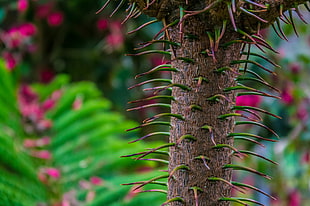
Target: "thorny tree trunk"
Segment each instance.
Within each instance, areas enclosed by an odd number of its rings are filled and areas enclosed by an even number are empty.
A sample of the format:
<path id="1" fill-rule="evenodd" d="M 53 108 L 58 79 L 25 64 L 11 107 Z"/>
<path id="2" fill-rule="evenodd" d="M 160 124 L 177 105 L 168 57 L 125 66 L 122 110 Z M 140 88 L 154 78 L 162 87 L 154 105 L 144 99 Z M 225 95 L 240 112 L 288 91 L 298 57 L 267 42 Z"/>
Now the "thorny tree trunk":
<path id="1" fill-rule="evenodd" d="M 226 92 L 225 88 L 236 86 L 236 78 L 239 66 L 231 62 L 241 58 L 242 43 L 253 44 L 271 49 L 267 43 L 259 37 L 260 29 L 267 27 L 273 23 L 279 16 L 286 21 L 283 12 L 287 10 L 294 11 L 300 16 L 298 9 L 298 4 L 306 3 L 308 0 L 216 0 L 197 0 L 193 1 L 185 0 L 130 0 L 138 5 L 141 12 L 163 21 L 166 26 L 179 19 L 181 22 L 177 25 L 168 27 L 166 31 L 166 39 L 182 45 L 178 47 L 171 46 L 172 57 L 171 62 L 172 68 L 177 68 L 179 72 L 173 72 L 172 77 L 172 95 L 175 99 L 171 104 L 171 113 L 180 115 L 184 118 L 171 118 L 170 140 L 175 146 L 170 147 L 168 190 L 168 205 L 173 206 L 225 206 L 230 204 L 232 171 L 224 166 L 232 162 L 232 152 L 233 138 L 228 137 L 234 128 L 234 115 L 228 118 L 218 118 L 222 115 L 235 113 L 232 109 L 236 96 L 235 91 Z M 224 29 L 225 31 L 220 37 L 220 44 L 217 41 L 219 36 L 215 37 L 215 30 L 218 34 Z M 234 40 L 238 41 L 226 47 L 221 45 Z M 226 72 L 216 72 L 221 68 L 226 68 Z M 212 178 L 221 178 L 220 181 L 212 181 Z M 219 201 L 221 197 L 226 197 L 225 201 Z"/>
<path id="2" fill-rule="evenodd" d="M 172 61 L 172 67 L 178 68 L 179 72 L 173 73 L 173 83 L 185 85 L 192 89 L 189 91 L 185 91 L 177 87 L 173 88 L 172 95 L 177 100 L 172 102 L 172 113 L 177 114 L 181 114 L 185 119 L 185 121 L 173 118 L 171 121 L 171 133 L 170 142 L 175 143 L 178 139 L 184 135 L 193 135 L 197 140 L 193 141 L 184 140 L 170 149 L 170 158 L 169 171 L 170 173 L 177 167 L 181 165 L 189 166 L 189 170 L 179 170 L 175 172 L 168 182 L 169 187 L 168 199 L 176 197 L 182 197 L 186 203 L 174 202 L 170 205 L 179 205 L 194 206 L 198 200 L 198 205 L 222 206 L 229 205 L 229 202 L 219 202 L 219 197 L 231 197 L 231 186 L 223 182 L 212 182 L 207 179 L 211 177 L 218 177 L 230 181 L 232 177 L 232 172 L 228 169 L 223 169 L 223 165 L 231 163 L 231 149 L 227 148 L 221 149 L 214 149 L 215 144 L 224 144 L 233 145 L 233 139 L 226 136 L 233 131 L 234 125 L 233 119 L 222 120 L 217 117 L 224 114 L 232 113 L 231 108 L 236 95 L 232 92 L 226 94 L 223 90 L 229 87 L 235 86 L 235 73 L 237 73 L 237 66 L 232 66 L 232 71 L 228 71 L 223 73 L 216 72 L 216 68 L 231 67 L 230 62 L 240 58 L 241 44 L 233 44 L 227 48 L 219 47 L 215 59 L 201 52 L 210 48 L 210 43 L 206 31 L 206 25 L 198 18 L 194 17 L 189 19 L 184 29 L 184 33 L 195 37 L 194 39 L 186 38 L 183 41 L 181 47 L 176 49 L 174 58 L 181 57 L 187 57 L 193 59 L 195 63 L 187 63 L 181 60 L 176 60 Z M 173 42 L 180 42 L 180 38 L 179 28 L 176 27 L 169 30 L 169 34 Z M 223 38 L 224 43 L 238 38 L 236 34 L 233 35 L 228 33 Z M 207 100 L 211 97 L 218 97 L 214 100 Z M 203 129 L 202 127 L 208 125 L 210 129 Z M 195 105 L 199 106 L 199 109 L 195 109 Z M 209 158 L 209 160 L 203 160 L 204 157 Z M 197 191 L 198 198 L 195 197 Z"/>
<path id="3" fill-rule="evenodd" d="M 214 42 L 210 42 L 207 32 L 214 34 L 214 27 L 220 27 L 224 19 L 229 19 L 225 5 L 218 9 L 213 11 L 214 16 L 209 16 L 209 20 L 205 20 L 205 16 L 193 16 L 187 19 L 181 32 L 179 26 L 168 28 L 168 35 L 172 42 L 181 42 L 181 47 L 173 48 L 172 66 L 180 71 L 172 74 L 173 84 L 187 85 L 191 90 L 187 91 L 177 87 L 173 87 L 172 94 L 176 101 L 172 102 L 171 113 L 183 115 L 185 121 L 175 118 L 171 119 L 170 143 L 178 143 L 175 147 L 170 147 L 169 173 L 173 175 L 168 179 L 168 200 L 180 196 L 185 202 L 175 201 L 171 202 L 170 206 L 219 206 L 230 205 L 229 201 L 218 201 L 222 197 L 231 197 L 231 186 L 223 181 L 212 181 L 208 178 L 217 177 L 231 182 L 233 172 L 229 169 L 224 169 L 223 166 L 232 162 L 232 150 L 228 148 L 215 149 L 215 144 L 233 145 L 233 138 L 227 137 L 234 129 L 234 118 L 220 119 L 219 115 L 233 113 L 232 107 L 236 96 L 235 92 L 224 92 L 224 89 L 237 85 L 235 79 L 238 72 L 238 66 L 230 63 L 235 60 L 240 60 L 241 56 L 242 44 L 233 44 L 227 47 L 217 45 L 214 49 Z M 242 30 L 251 33 L 259 32 L 259 29 L 268 26 L 255 18 L 240 16 L 235 22 Z M 241 34 L 234 31 L 233 25 L 229 24 L 220 42 L 223 43 L 242 38 Z M 270 12 L 261 15 L 272 23 L 279 14 L 279 7 L 274 2 L 268 1 L 271 5 Z M 196 3 L 193 10 L 203 9 L 213 1 L 208 4 Z M 178 15 L 175 10 L 166 18 L 170 23 Z M 196 140 L 179 140 L 184 135 L 192 135 Z M 222 73 L 216 72 L 216 69 L 227 67 L 231 69 Z M 182 57 L 193 59 L 193 64 L 177 58 Z M 292 1 L 283 1 L 286 6 L 291 7 Z M 182 169 L 175 169 L 180 166 L 187 166 Z M 218 50 L 213 53 L 212 49 Z"/>

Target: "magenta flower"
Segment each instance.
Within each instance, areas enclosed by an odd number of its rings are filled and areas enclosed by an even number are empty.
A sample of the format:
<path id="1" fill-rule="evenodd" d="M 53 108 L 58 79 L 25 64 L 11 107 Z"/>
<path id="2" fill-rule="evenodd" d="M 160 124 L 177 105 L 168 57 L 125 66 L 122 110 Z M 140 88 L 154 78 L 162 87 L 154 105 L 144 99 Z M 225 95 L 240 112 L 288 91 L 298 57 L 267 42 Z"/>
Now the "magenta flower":
<path id="1" fill-rule="evenodd" d="M 46 170 L 45 168 L 45 173 L 51 177 L 55 179 L 59 179 L 61 175 L 60 171 L 58 169 L 54 168 L 47 168 Z"/>
<path id="2" fill-rule="evenodd" d="M 106 39 L 107 44 L 111 47 L 115 49 L 120 48 L 118 47 L 122 46 L 123 42 L 124 42 L 124 38 L 122 34 L 123 33 L 114 32 L 116 33 L 112 33 L 107 36 Z"/>
<path id="3" fill-rule="evenodd" d="M 55 101 L 54 100 L 50 98 L 50 99 L 45 100 L 42 105 L 42 108 L 44 112 L 45 112 L 53 108 L 55 104 Z"/>
<path id="4" fill-rule="evenodd" d="M 289 65 L 289 67 L 290 71 L 294 74 L 298 74 L 300 72 L 301 68 L 300 64 L 296 62 L 295 62 Z"/>
<path id="5" fill-rule="evenodd" d="M 51 70 L 47 68 L 45 69 L 44 69 L 40 72 L 39 76 L 40 74 L 40 81 L 44 83 L 48 83 L 52 81 L 54 79 L 55 75 L 55 73 Z"/>
<path id="6" fill-rule="evenodd" d="M 24 147 L 28 148 L 35 147 L 41 147 L 49 144 L 50 142 L 50 138 L 46 136 L 44 137 L 43 137 L 39 139 L 25 139 L 23 143 Z"/>
<path id="7" fill-rule="evenodd" d="M 37 140 L 31 139 L 25 139 L 23 143 L 24 147 L 28 148 L 35 147 L 37 146 L 36 141 Z"/>
<path id="8" fill-rule="evenodd" d="M 307 108 L 307 106 L 303 105 L 302 105 L 298 107 L 296 115 L 298 119 L 304 122 L 305 121 L 309 118 L 309 114 Z"/>
<path id="9" fill-rule="evenodd" d="M 36 16 L 41 19 L 46 18 L 50 13 L 52 9 L 53 5 L 50 3 L 46 4 L 40 5 L 36 7 Z"/>
<path id="10" fill-rule="evenodd" d="M 9 48 L 17 48 L 21 45 L 23 41 L 23 37 L 20 32 L 18 27 L 13 27 L 8 30 L 9 31 L 3 32 L 1 34 L 1 39 L 8 49 Z"/>
<path id="11" fill-rule="evenodd" d="M 40 131 L 43 131 L 51 128 L 52 126 L 53 125 L 51 120 L 45 119 L 41 119 L 38 121 L 37 122 L 36 128 Z M 43 114 L 43 111 L 42 112 Z"/>
<path id="12" fill-rule="evenodd" d="M 45 136 L 37 140 L 36 141 L 36 146 L 39 147 L 45 146 L 49 144 L 50 144 L 50 137 L 46 136 Z"/>
<path id="13" fill-rule="evenodd" d="M 310 152 L 308 151 L 306 151 L 306 152 L 302 154 L 301 159 L 301 163 L 304 164 L 309 164 L 310 162 Z"/>
<path id="14" fill-rule="evenodd" d="M 283 90 L 281 94 L 281 99 L 285 104 L 289 105 L 293 103 L 294 101 L 292 89 L 291 87 L 287 87 L 284 89 Z"/>
<path id="15" fill-rule="evenodd" d="M 49 14 L 47 18 L 48 24 L 53 27 L 56 27 L 62 24 L 64 19 L 64 17 L 62 12 L 54 12 L 50 14 Z"/>
<path id="16" fill-rule="evenodd" d="M 95 185 L 101 185 L 103 182 L 101 178 L 96 176 L 94 176 L 90 178 L 90 182 Z"/>
<path id="17" fill-rule="evenodd" d="M 37 30 L 35 25 L 31 23 L 24 23 L 26 24 L 22 24 L 19 28 L 19 32 L 21 33 L 21 35 L 27 36 L 25 37 L 34 36 L 32 35 L 36 34 Z"/>
<path id="18" fill-rule="evenodd" d="M 82 107 L 83 103 L 83 99 L 81 97 L 77 97 L 74 101 L 72 105 L 72 109 L 74 110 L 78 110 Z"/>
<path id="19" fill-rule="evenodd" d="M 28 0 L 18 0 L 17 5 L 17 10 L 21 12 L 23 12 L 27 10 L 28 8 Z"/>
<path id="20" fill-rule="evenodd" d="M 12 53 L 8 52 L 3 52 L 2 56 L 3 56 L 5 63 L 6 68 L 10 71 L 14 69 L 15 68 L 17 64 L 17 60 L 16 57 L 14 57 Z"/>
<path id="21" fill-rule="evenodd" d="M 99 19 L 96 24 L 97 28 L 99 31 L 106 30 L 108 27 L 108 20 L 106 19 Z"/>
<path id="22" fill-rule="evenodd" d="M 299 192 L 300 191 L 295 190 L 293 191 L 289 194 L 289 199 L 288 206 L 300 206 L 301 204 L 301 196 Z"/>

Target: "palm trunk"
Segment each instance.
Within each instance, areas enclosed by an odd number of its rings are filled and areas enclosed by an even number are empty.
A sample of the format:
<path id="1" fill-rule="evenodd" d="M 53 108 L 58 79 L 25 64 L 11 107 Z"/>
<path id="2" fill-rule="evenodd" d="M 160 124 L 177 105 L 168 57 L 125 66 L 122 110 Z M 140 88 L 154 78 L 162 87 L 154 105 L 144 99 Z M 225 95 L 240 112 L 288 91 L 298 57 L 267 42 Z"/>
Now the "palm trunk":
<path id="1" fill-rule="evenodd" d="M 214 146 L 220 144 L 233 145 L 233 139 L 226 136 L 233 131 L 234 125 L 234 118 L 219 119 L 220 115 L 232 113 L 232 108 L 235 97 L 235 92 L 227 93 L 223 91 L 226 88 L 235 86 L 235 78 L 237 71 L 237 65 L 231 66 L 230 64 L 232 60 L 236 60 L 240 58 L 241 44 L 234 44 L 226 48 L 219 47 L 215 57 L 208 56 L 204 51 L 210 52 L 210 42 L 206 32 L 206 25 L 197 18 L 194 17 L 189 20 L 184 29 L 184 35 L 188 35 L 196 38 L 183 38 L 182 46 L 175 49 L 175 55 L 172 61 L 172 67 L 176 68 L 180 71 L 173 73 L 172 79 L 174 84 L 181 84 L 190 87 L 190 92 L 177 87 L 173 87 L 172 94 L 176 100 L 172 102 L 172 109 L 171 113 L 177 114 L 181 114 L 185 120 L 176 119 L 171 120 L 171 131 L 170 143 L 179 143 L 170 149 L 169 171 L 172 175 L 169 180 L 168 199 L 180 197 L 184 200 L 185 204 L 175 201 L 170 205 L 195 206 L 193 205 L 206 206 L 220 206 L 229 205 L 229 202 L 218 202 L 219 198 L 231 196 L 231 186 L 221 181 L 213 182 L 207 179 L 213 177 L 218 177 L 230 181 L 232 177 L 232 171 L 228 169 L 223 169 L 224 164 L 230 164 L 232 160 L 231 156 L 232 150 L 228 148 L 215 149 Z M 180 34 L 178 26 L 169 30 L 170 39 L 174 42 L 180 42 Z M 227 32 L 221 42 L 226 42 L 236 39 L 237 35 Z M 186 57 L 194 60 L 193 64 L 182 60 L 175 60 L 181 57 Z M 179 139 L 184 135 L 192 135 L 195 140 Z M 228 67 L 231 68 L 224 72 L 216 72 L 218 68 Z M 187 166 L 189 169 L 178 169 L 174 169 L 181 165 Z M 199 195 L 195 199 L 195 193 Z"/>

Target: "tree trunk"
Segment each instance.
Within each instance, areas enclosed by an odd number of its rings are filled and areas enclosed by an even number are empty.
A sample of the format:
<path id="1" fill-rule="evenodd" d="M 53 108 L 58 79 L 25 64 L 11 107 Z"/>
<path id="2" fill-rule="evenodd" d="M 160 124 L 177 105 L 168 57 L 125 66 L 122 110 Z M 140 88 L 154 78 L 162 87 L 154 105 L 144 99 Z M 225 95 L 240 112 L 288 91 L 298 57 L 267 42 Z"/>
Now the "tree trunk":
<path id="1" fill-rule="evenodd" d="M 171 133 L 170 142 L 178 144 L 170 149 L 169 171 L 171 175 L 168 184 L 168 199 L 180 197 L 184 200 L 184 204 L 177 201 L 172 202 L 171 205 L 202 206 L 220 206 L 229 205 L 229 202 L 218 202 L 219 198 L 231 196 L 231 187 L 226 183 L 219 181 L 212 182 L 207 178 L 214 177 L 218 177 L 230 181 L 232 177 L 232 171 L 229 169 L 223 169 L 223 165 L 231 163 L 231 156 L 232 150 L 228 148 L 214 149 L 215 144 L 222 144 L 233 145 L 233 139 L 227 136 L 234 129 L 234 122 L 232 118 L 224 119 L 218 119 L 220 115 L 232 113 L 232 108 L 235 97 L 235 92 L 227 93 L 223 91 L 226 88 L 235 86 L 235 78 L 238 66 L 230 66 L 231 61 L 239 59 L 240 57 L 241 44 L 233 44 L 227 48 L 219 47 L 214 58 L 211 55 L 205 54 L 205 51 L 210 52 L 210 42 L 206 33 L 207 27 L 198 17 L 192 17 L 187 22 L 184 29 L 184 35 L 188 35 L 196 38 L 183 38 L 181 46 L 174 50 L 175 56 L 172 57 L 172 67 L 176 68 L 180 71 L 173 73 L 172 79 L 174 84 L 179 84 L 189 86 L 190 92 L 174 86 L 172 93 L 176 100 L 172 102 L 172 114 L 181 114 L 185 120 L 172 118 L 171 123 Z M 173 42 L 180 42 L 180 34 L 178 26 L 169 30 L 169 36 Z M 238 36 L 227 31 L 222 40 L 223 42 L 227 42 L 236 39 Z M 179 140 L 184 135 L 192 135 L 196 140 Z M 176 60 L 181 57 L 186 57 L 194 60 L 193 64 L 182 60 Z M 225 72 L 216 72 L 216 70 L 224 67 L 229 67 L 232 69 Z M 178 170 L 174 168 L 182 165 L 187 166 L 189 170 L 183 168 Z M 199 195 L 195 199 L 195 193 Z"/>
<path id="2" fill-rule="evenodd" d="M 170 147 L 168 190 L 168 203 L 172 206 L 225 206 L 230 204 L 231 198 L 231 187 L 232 171 L 224 166 L 231 163 L 234 150 L 232 133 L 234 129 L 234 118 L 237 114 L 233 110 L 236 95 L 234 91 L 226 88 L 236 86 L 236 77 L 238 73 L 238 65 L 231 61 L 240 60 L 243 45 L 255 45 L 260 48 L 272 50 L 271 46 L 263 40 L 260 34 L 260 30 L 274 23 L 278 17 L 286 22 L 293 24 L 293 20 L 289 20 L 282 13 L 290 9 L 290 18 L 294 10 L 301 16 L 297 8 L 298 4 L 309 2 L 306 0 L 278 0 L 243 1 L 203 0 L 192 1 L 184 0 L 130 0 L 136 3 L 141 11 L 160 20 L 165 24 L 165 37 L 168 41 L 181 44 L 178 46 L 170 46 L 172 56 L 171 63 L 172 68 L 179 70 L 172 73 L 172 95 L 175 99 L 171 104 L 171 112 L 174 116 L 171 121 L 170 137 L 169 141 L 175 145 Z M 172 26 L 178 19 L 180 24 Z M 280 38 L 286 38 L 282 34 L 278 34 Z"/>

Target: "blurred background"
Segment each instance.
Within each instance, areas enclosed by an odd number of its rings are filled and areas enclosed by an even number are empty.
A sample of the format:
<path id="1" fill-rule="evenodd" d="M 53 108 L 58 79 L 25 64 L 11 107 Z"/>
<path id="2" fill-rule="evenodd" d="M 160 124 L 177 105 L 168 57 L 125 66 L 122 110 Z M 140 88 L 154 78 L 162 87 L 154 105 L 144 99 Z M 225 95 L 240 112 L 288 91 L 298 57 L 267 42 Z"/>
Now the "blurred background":
<path id="1" fill-rule="evenodd" d="M 156 138 L 143 142 L 138 142 L 129 145 L 127 142 L 146 133 L 145 129 L 129 132 L 123 131 L 137 126 L 139 122 L 153 114 L 159 113 L 156 109 L 142 110 L 138 112 L 125 112 L 129 106 L 127 102 L 146 97 L 152 94 L 140 89 L 126 90 L 139 81 L 133 78 L 137 73 L 142 73 L 166 61 L 162 56 L 152 55 L 131 57 L 123 54 L 137 53 L 134 49 L 142 43 L 152 39 L 161 29 L 161 23 L 155 23 L 132 34 L 126 33 L 153 19 L 143 16 L 122 23 L 127 15 L 123 12 L 116 12 L 111 18 L 110 15 L 118 4 L 114 1 L 102 12 L 95 14 L 106 1 L 97 0 L 93 1 L 83 0 L 66 1 L 60 0 L 2 0 L 0 4 L 0 44 L 1 48 L 0 73 L 0 205 L 7 206 L 51 205 L 56 206 L 102 205 L 109 206 L 160 205 L 165 199 L 165 195 L 160 192 L 138 194 L 151 188 L 135 189 L 133 185 L 121 186 L 119 184 L 150 179 L 161 173 L 167 167 L 165 162 L 158 163 L 151 161 L 135 161 L 129 158 L 120 158 L 120 156 L 141 152 L 146 148 L 155 148 L 167 139 Z M 259 106 L 283 117 L 279 119 L 263 116 L 263 123 L 279 134 L 281 140 L 276 143 L 264 142 L 266 148 L 255 147 L 241 142 L 235 142 L 239 147 L 248 148 L 279 163 L 279 165 L 270 164 L 254 158 L 245 159 L 242 163 L 264 172 L 273 177 L 272 181 L 265 181 L 252 175 L 236 173 L 234 179 L 262 188 L 278 200 L 271 200 L 255 192 L 237 194 L 248 197 L 255 196 L 266 205 L 279 206 L 310 206 L 310 126 L 309 116 L 310 108 L 310 28 L 296 17 L 297 35 L 291 25 L 282 25 L 288 41 L 281 40 L 272 29 L 261 31 L 267 40 L 279 53 L 278 55 L 268 51 L 264 54 L 282 68 L 277 67 L 258 57 L 250 57 L 264 66 L 276 72 L 278 76 L 272 76 L 248 63 L 247 67 L 265 78 L 272 85 L 279 89 L 280 100 L 248 96 L 237 97 L 237 105 Z M 252 126 L 238 128 L 239 129 L 270 137 L 275 135 L 263 128 Z M 268 92 L 274 92 L 262 85 L 248 81 L 247 84 Z M 168 77 L 170 72 L 160 72 L 150 77 Z M 160 191 L 166 187 L 159 184 L 154 188 Z M 304 11 L 304 20 L 310 21 L 310 16 Z M 124 11 L 128 5 L 124 4 L 119 11 Z"/>

